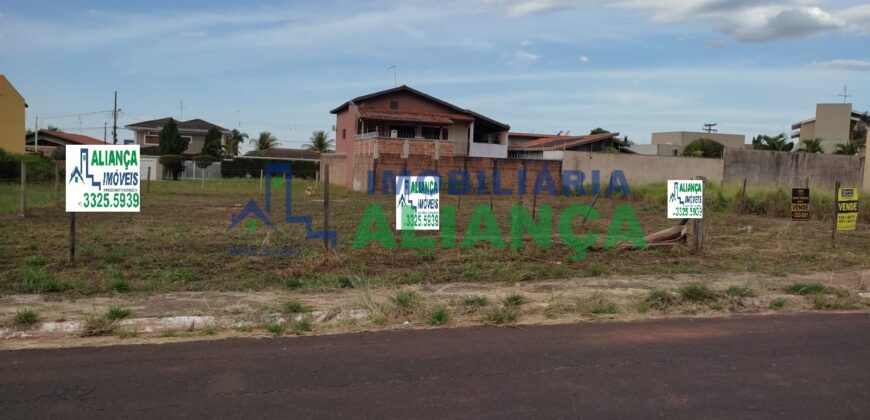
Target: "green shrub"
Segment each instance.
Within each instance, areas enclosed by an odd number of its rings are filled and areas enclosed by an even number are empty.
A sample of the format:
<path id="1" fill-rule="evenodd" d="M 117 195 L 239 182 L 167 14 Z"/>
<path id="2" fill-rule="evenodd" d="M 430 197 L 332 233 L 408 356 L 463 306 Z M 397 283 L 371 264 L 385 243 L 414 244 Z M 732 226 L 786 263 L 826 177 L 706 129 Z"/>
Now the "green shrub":
<path id="1" fill-rule="evenodd" d="M 416 292 L 410 291 L 399 291 L 396 295 L 389 297 L 389 300 L 404 314 L 411 312 L 419 303 L 421 301 L 421 297 Z"/>
<path id="2" fill-rule="evenodd" d="M 517 307 L 525 304 L 527 300 L 525 296 L 515 293 L 514 293 L 504 298 L 504 305 L 507 306 Z"/>
<path id="3" fill-rule="evenodd" d="M 605 304 L 601 304 L 595 305 L 590 309 L 590 313 L 595 314 L 614 314 L 618 313 L 618 309 L 615 304 L 610 303 Z"/>
<path id="4" fill-rule="evenodd" d="M 785 287 L 784 291 L 788 293 L 801 295 L 816 294 L 825 293 L 828 289 L 828 287 L 820 283 L 815 282 L 813 283 L 807 283 L 797 282 L 792 284 Z"/>
<path id="5" fill-rule="evenodd" d="M 303 285 L 302 281 L 298 278 L 294 277 L 288 277 L 285 281 L 285 287 L 292 289 L 294 289 L 302 287 Z"/>
<path id="6" fill-rule="evenodd" d="M 428 324 L 433 326 L 442 325 L 446 323 L 449 319 L 449 314 L 447 309 L 445 306 L 439 305 L 432 309 L 428 317 Z"/>
<path id="7" fill-rule="evenodd" d="M 730 297 L 735 298 L 743 298 L 756 296 L 754 292 L 749 286 L 743 285 L 732 285 L 725 289 L 725 294 Z"/>
<path id="8" fill-rule="evenodd" d="M 309 332 L 312 330 L 312 326 L 309 320 L 303 319 L 293 323 L 291 327 L 292 332 L 297 335 L 301 334 L 305 332 Z"/>
<path id="9" fill-rule="evenodd" d="M 116 306 L 113 306 L 107 311 L 106 318 L 110 320 L 118 320 L 126 318 L 132 315 L 132 311 L 128 308 L 124 308 Z"/>
<path id="10" fill-rule="evenodd" d="M 37 311 L 29 308 L 25 308 L 17 311 L 16 312 L 14 319 L 15 324 L 20 325 L 33 325 L 39 321 L 39 315 Z"/>
<path id="11" fill-rule="evenodd" d="M 274 335 L 280 335 L 283 333 L 284 329 L 284 325 L 278 322 L 269 322 L 271 323 L 267 323 L 265 327 L 267 331 Z"/>
<path id="12" fill-rule="evenodd" d="M 285 313 L 300 313 L 307 312 L 306 307 L 302 303 L 295 299 L 289 299 L 284 305 L 283 309 Z"/>
<path id="13" fill-rule="evenodd" d="M 652 290 L 647 296 L 644 301 L 652 307 L 658 309 L 663 309 L 671 305 L 676 301 L 676 297 L 671 293 L 665 290 Z"/>
<path id="14" fill-rule="evenodd" d="M 485 322 L 495 324 L 515 323 L 518 317 L 518 312 L 516 307 L 510 306 L 512 307 L 506 307 L 494 308 L 487 312 L 483 318 Z"/>
<path id="15" fill-rule="evenodd" d="M 462 299 L 462 305 L 468 308 L 478 308 L 486 306 L 488 304 L 488 300 L 486 296 L 480 295 L 475 296 L 468 296 Z"/>
<path id="16" fill-rule="evenodd" d="M 771 301 L 769 305 L 769 308 L 774 310 L 778 310 L 782 309 L 786 306 L 787 302 L 787 299 L 780 297 L 779 297 L 772 300 Z"/>

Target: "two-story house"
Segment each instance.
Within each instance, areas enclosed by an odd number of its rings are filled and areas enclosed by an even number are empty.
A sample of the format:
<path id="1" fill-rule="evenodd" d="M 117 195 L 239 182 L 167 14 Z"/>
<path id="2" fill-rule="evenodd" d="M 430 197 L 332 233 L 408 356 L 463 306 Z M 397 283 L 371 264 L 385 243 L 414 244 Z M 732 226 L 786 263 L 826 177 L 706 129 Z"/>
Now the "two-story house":
<path id="1" fill-rule="evenodd" d="M 185 155 L 197 155 L 201 153 L 205 138 L 206 133 L 212 128 L 216 128 L 222 133 L 221 143 L 224 144 L 232 132 L 224 128 L 201 119 L 193 119 L 186 121 L 176 121 L 179 133 L 182 137 L 190 140 L 187 149 L 182 153 Z M 130 124 L 123 127 L 134 132 L 134 144 L 140 144 L 143 155 L 159 155 L 159 133 L 170 119 L 170 117 Z"/>
<path id="2" fill-rule="evenodd" d="M 362 150 L 369 152 L 374 149 L 384 152 L 423 154 L 437 153 L 441 156 L 464 156 L 506 158 L 508 154 L 508 125 L 469 110 L 457 106 L 404 85 L 398 87 L 353 98 L 331 111 L 336 117 L 336 152 L 347 156 L 347 168 L 354 168 L 354 157 Z M 347 170 L 345 185 L 353 187 L 353 170 Z"/>
<path id="3" fill-rule="evenodd" d="M 7 152 L 20 154 L 25 152 L 25 145 L 24 141 L 25 131 L 25 109 L 28 106 L 22 96 L 14 87 L 4 75 L 0 75 L 0 147 Z"/>

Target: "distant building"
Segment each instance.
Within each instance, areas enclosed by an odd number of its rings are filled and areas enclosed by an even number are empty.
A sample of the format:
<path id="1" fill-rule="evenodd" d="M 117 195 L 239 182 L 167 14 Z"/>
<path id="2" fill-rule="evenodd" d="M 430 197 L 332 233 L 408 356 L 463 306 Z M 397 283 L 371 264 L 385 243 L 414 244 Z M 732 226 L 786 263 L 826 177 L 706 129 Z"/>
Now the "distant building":
<path id="1" fill-rule="evenodd" d="M 212 128 L 216 128 L 222 133 L 221 144 L 225 144 L 231 133 L 231 131 L 224 128 L 201 119 L 195 119 L 186 121 L 176 121 L 180 135 L 190 140 L 187 149 L 182 153 L 185 155 L 197 155 L 201 153 L 205 138 L 206 133 Z M 128 125 L 124 127 L 135 132 L 134 144 L 139 144 L 142 148 L 142 155 L 159 155 L 159 134 L 163 127 L 171 119 L 168 117 L 155 120 L 145 121 Z"/>
<path id="2" fill-rule="evenodd" d="M 329 111 L 336 116 L 336 155 L 346 156 L 346 172 L 341 175 L 345 181 L 332 181 L 350 187 L 354 186 L 354 169 L 358 154 L 379 152 L 419 154 L 446 156 L 461 156 L 506 158 L 508 154 L 508 136 L 509 126 L 468 109 L 462 108 L 409 87 L 403 85 L 398 87 L 356 97 Z"/>
<path id="3" fill-rule="evenodd" d="M 39 130 L 38 145 L 36 144 L 37 138 L 36 133 L 30 133 L 25 136 L 26 149 L 28 151 L 41 153 L 47 156 L 52 154 L 56 148 L 63 148 L 67 145 L 106 145 L 103 141 L 92 137 L 60 131 L 43 130 Z"/>
<path id="4" fill-rule="evenodd" d="M 799 139 L 799 143 L 817 138 L 821 140 L 821 145 L 825 153 L 835 153 L 837 144 L 845 144 L 855 137 L 858 123 L 863 118 L 866 122 L 870 123 L 866 113 L 857 112 L 852 110 L 852 103 L 822 103 L 816 105 L 816 114 L 814 118 L 807 119 L 793 124 L 791 138 Z"/>
<path id="5" fill-rule="evenodd" d="M 628 148 L 628 143 L 618 138 L 620 133 L 604 133 L 575 136 L 558 134 L 554 135 L 526 133 L 508 133 L 508 154 L 510 158 L 560 160 L 563 156 L 563 151 L 612 152 L 616 153 L 623 152 L 632 153 Z"/>
<path id="6" fill-rule="evenodd" d="M 744 149 L 749 147 L 745 142 L 745 135 L 739 134 L 714 133 L 685 131 L 676 131 L 674 132 L 666 132 L 652 133 L 651 144 L 638 144 L 630 146 L 631 150 L 639 154 L 649 155 L 670 156 L 680 156 L 688 145 L 699 139 L 707 139 L 715 141 L 721 144 L 727 149 Z"/>
<path id="7" fill-rule="evenodd" d="M 25 145 L 23 140 L 25 136 L 25 109 L 28 106 L 22 96 L 14 87 L 4 75 L 0 74 L 0 147 L 8 152 L 21 154 L 25 152 Z"/>

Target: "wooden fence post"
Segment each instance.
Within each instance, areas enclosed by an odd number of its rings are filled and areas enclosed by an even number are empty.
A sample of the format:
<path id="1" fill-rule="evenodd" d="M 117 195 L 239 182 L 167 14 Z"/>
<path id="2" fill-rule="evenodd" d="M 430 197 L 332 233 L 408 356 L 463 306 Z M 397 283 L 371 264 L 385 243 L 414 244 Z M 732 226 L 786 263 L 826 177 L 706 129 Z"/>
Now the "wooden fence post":
<path id="1" fill-rule="evenodd" d="M 150 165 L 147 169 L 146 188 L 146 192 L 150 192 L 151 178 L 151 168 Z"/>
<path id="2" fill-rule="evenodd" d="M 59 206 L 59 170 L 56 163 L 55 162 L 54 171 L 54 200 L 57 206 L 58 204 Z"/>
<path id="3" fill-rule="evenodd" d="M 693 253 L 699 254 L 703 253 L 704 231 L 704 220 L 702 215 L 703 218 L 693 219 L 693 226 L 692 249 Z M 704 183 L 705 179 L 704 177 L 695 177 L 700 180 Z M 703 213 L 703 206 L 702 211 Z"/>
<path id="4" fill-rule="evenodd" d="M 71 211 L 70 216 L 70 239 L 69 258 L 69 262 L 72 263 L 75 261 L 76 233 L 76 213 Z"/>

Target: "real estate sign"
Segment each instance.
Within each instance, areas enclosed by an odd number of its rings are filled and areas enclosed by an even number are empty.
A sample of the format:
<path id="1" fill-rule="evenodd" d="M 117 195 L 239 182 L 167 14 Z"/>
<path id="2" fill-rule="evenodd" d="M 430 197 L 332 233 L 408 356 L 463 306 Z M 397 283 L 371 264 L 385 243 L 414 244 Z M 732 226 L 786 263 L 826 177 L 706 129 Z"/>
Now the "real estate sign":
<path id="1" fill-rule="evenodd" d="M 791 219 L 802 221 L 809 220 L 810 213 L 809 208 L 810 199 L 809 194 L 809 188 L 792 188 Z"/>
<path id="2" fill-rule="evenodd" d="M 440 230 L 440 176 L 398 176 L 396 180 L 396 230 Z"/>
<path id="3" fill-rule="evenodd" d="M 66 212 L 139 212 L 141 203 L 140 186 L 139 145 L 108 145 L 90 146 L 68 145 L 66 149 Z"/>
<path id="4" fill-rule="evenodd" d="M 858 205 L 859 193 L 857 188 L 851 187 L 842 187 L 838 190 L 837 197 L 837 231 L 851 231 L 856 229 L 858 214 Z"/>
<path id="5" fill-rule="evenodd" d="M 703 218 L 703 180 L 669 180 L 667 185 L 668 203 L 668 219 L 674 219 L 697 218 Z"/>

